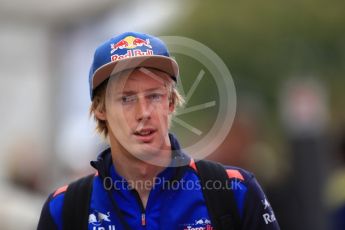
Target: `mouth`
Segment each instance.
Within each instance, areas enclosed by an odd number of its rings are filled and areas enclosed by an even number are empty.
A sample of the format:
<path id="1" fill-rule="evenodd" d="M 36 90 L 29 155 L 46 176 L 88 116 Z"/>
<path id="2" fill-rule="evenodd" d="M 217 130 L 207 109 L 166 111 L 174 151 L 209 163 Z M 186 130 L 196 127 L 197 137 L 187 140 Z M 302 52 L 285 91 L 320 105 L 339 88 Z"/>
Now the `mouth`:
<path id="1" fill-rule="evenodd" d="M 156 133 L 156 130 L 155 129 L 147 128 L 143 128 L 145 129 L 136 130 L 134 133 L 134 135 L 139 141 L 147 143 L 147 142 L 151 142 L 153 138 L 155 133 Z"/>

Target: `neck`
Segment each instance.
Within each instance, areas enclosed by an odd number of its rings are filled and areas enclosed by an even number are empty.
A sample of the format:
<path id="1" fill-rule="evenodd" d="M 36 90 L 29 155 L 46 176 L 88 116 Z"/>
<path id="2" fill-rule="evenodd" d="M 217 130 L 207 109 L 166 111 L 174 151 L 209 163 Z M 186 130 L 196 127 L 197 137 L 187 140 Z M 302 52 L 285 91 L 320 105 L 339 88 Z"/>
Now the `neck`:
<path id="1" fill-rule="evenodd" d="M 117 173 L 123 177 L 128 181 L 130 185 L 134 187 L 139 193 L 144 190 L 150 191 L 152 187 L 148 186 L 139 186 L 146 183 L 135 183 L 138 182 L 145 182 L 149 184 L 149 185 L 153 185 L 153 182 L 158 174 L 166 168 L 170 164 L 171 160 L 171 149 L 170 145 L 166 147 L 170 150 L 165 149 L 160 152 L 162 153 L 155 153 L 155 159 L 159 159 L 159 161 L 152 160 L 153 163 L 151 165 L 150 163 L 137 158 L 130 153 L 123 147 L 113 138 L 110 137 L 110 143 L 111 147 L 112 157 L 113 164 L 116 169 Z M 154 164 L 154 162 L 159 162 L 159 164 Z"/>
<path id="2" fill-rule="evenodd" d="M 117 153 L 113 154 L 113 163 L 115 167 L 117 172 L 129 182 L 143 181 L 147 181 L 154 180 L 154 179 L 160 172 L 164 170 L 164 168 L 166 167 L 153 165 L 138 159 L 129 159 L 132 157 L 128 157 L 121 155 L 123 154 L 115 154 Z"/>
<path id="3" fill-rule="evenodd" d="M 137 191 L 139 195 L 142 202 L 144 208 L 146 208 L 147 203 L 150 192 L 154 184 L 156 176 L 162 171 L 170 164 L 171 160 L 171 149 L 169 154 L 167 157 L 166 151 L 161 154 L 164 162 L 161 166 L 150 164 L 135 157 L 127 152 L 127 153 L 122 152 L 119 148 L 113 148 L 113 145 L 111 145 L 113 164 L 116 169 L 117 173 L 126 179 L 129 185 Z"/>

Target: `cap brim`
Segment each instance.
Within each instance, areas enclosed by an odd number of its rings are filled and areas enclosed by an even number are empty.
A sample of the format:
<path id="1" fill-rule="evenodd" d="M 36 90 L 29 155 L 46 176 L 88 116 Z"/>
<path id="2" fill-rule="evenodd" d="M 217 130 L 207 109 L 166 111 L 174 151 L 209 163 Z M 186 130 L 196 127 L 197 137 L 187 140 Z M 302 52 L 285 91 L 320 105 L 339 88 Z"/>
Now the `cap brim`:
<path id="1" fill-rule="evenodd" d="M 112 62 L 109 63 L 100 67 L 94 74 L 92 82 L 92 89 L 94 89 L 98 86 L 105 80 L 111 76 L 123 71 L 136 68 L 143 67 L 152 68 L 160 70 L 167 73 L 173 78 L 177 78 L 179 73 L 179 69 L 177 64 L 175 60 L 169 57 L 156 55 L 150 56 L 138 56 L 124 59 Z"/>

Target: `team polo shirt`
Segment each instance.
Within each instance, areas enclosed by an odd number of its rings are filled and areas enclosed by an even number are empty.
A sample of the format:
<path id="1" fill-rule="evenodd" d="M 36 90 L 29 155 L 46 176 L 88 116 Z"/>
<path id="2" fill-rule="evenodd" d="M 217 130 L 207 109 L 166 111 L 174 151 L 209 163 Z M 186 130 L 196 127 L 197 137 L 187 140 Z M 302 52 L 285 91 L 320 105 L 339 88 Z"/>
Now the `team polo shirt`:
<path id="1" fill-rule="evenodd" d="M 182 167 L 168 167 L 158 174 L 154 182 L 148 186 L 152 187 L 149 195 L 145 209 L 138 194 L 122 176 L 118 174 L 111 160 L 111 150 L 107 149 L 91 164 L 98 170 L 93 179 L 92 192 L 89 207 L 88 230 L 125 230 L 124 224 L 135 230 L 156 230 L 160 229 L 169 230 L 212 230 L 213 226 L 207 209 L 199 177 L 194 161 L 178 150 L 177 154 L 184 155 L 183 159 L 190 163 Z M 229 176 L 229 182 L 235 198 L 236 204 L 228 204 L 235 205 L 239 215 L 241 229 L 252 230 L 266 229 L 268 230 L 279 229 L 273 210 L 260 186 L 252 174 L 240 168 L 228 166 L 226 169 Z M 63 225 L 62 214 L 65 192 L 68 186 L 64 186 L 50 195 L 43 207 L 38 229 L 54 229 L 61 230 Z M 172 149 L 179 150 L 180 146 L 174 136 L 170 135 Z M 136 186 L 146 186 L 144 183 Z"/>

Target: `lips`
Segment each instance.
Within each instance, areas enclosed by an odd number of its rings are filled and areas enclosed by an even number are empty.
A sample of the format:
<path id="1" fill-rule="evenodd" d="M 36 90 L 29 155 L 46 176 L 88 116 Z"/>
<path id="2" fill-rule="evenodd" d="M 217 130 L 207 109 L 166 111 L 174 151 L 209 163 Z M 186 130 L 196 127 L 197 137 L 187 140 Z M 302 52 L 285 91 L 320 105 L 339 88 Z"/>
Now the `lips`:
<path id="1" fill-rule="evenodd" d="M 146 136 L 150 135 L 153 131 L 152 129 L 143 129 L 139 131 L 135 131 L 134 134 L 137 135 L 142 136 Z"/>
<path id="2" fill-rule="evenodd" d="M 136 130 L 134 133 L 135 137 L 140 141 L 143 142 L 148 142 L 152 141 L 153 138 L 155 133 L 156 133 L 156 130 L 151 128 L 142 128 L 144 129 Z"/>

